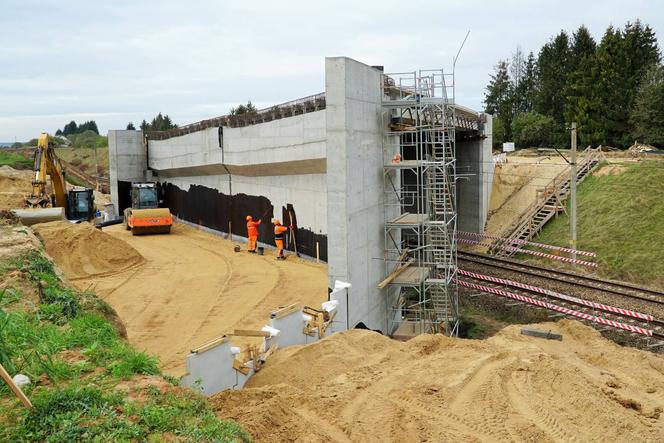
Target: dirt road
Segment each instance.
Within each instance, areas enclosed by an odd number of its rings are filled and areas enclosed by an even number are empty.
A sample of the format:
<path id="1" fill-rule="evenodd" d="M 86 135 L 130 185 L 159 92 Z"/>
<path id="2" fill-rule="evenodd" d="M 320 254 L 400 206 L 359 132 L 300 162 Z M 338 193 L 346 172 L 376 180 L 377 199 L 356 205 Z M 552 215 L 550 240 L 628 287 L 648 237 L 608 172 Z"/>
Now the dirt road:
<path id="1" fill-rule="evenodd" d="M 189 350 L 213 338 L 238 328 L 259 328 L 267 323 L 270 312 L 278 306 L 298 302 L 315 306 L 327 298 L 327 267 L 291 257 L 285 262 L 276 261 L 272 252 L 266 251 L 266 256 L 249 255 L 246 251 L 235 254 L 232 241 L 177 223 L 169 235 L 133 236 L 120 225 L 104 228 L 105 232 L 131 245 L 145 258 L 145 262 L 133 268 L 110 275 L 74 279 L 73 283 L 84 289 L 89 287 L 114 308 L 126 325 L 129 341 L 138 348 L 160 357 L 164 371 L 177 377 L 185 372 L 185 357 Z"/>

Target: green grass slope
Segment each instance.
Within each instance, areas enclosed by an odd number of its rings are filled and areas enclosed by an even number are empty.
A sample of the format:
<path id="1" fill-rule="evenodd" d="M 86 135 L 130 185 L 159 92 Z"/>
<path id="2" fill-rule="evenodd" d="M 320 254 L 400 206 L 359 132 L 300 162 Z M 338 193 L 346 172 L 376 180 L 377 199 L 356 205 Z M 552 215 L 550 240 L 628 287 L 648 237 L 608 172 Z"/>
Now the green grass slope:
<path id="1" fill-rule="evenodd" d="M 137 351 L 119 335 L 111 319 L 114 315 L 112 309 L 92 293 L 75 291 L 58 276 L 52 263 L 41 250 L 0 260 L 0 363 L 12 374 L 20 373 L 28 375 L 33 382 L 23 388 L 35 407 L 28 411 L 20 405 L 5 383 L 0 380 L 0 442 L 35 441 L 64 442 L 90 441 L 109 442 L 175 441 L 198 442 L 249 442 L 250 438 L 237 423 L 218 419 L 205 398 L 192 390 L 177 387 L 177 381 L 161 375 L 156 358 Z M 0 225 L 0 238 L 7 228 Z"/>
<path id="2" fill-rule="evenodd" d="M 577 235 L 579 249 L 597 252 L 601 274 L 609 278 L 629 281 L 664 288 L 664 162 L 654 161 L 645 161 L 626 165 L 624 171 L 616 174 L 594 175 L 587 178 L 578 188 L 577 212 L 578 216 Z M 569 218 L 564 214 L 546 225 L 537 240 L 549 244 L 567 245 L 569 237 Z M 613 168 L 610 164 L 603 168 Z"/>
<path id="3" fill-rule="evenodd" d="M 19 154 L 14 152 L 10 152 L 0 149 L 0 166 L 9 166 L 15 169 L 28 169 L 33 167 L 33 161 Z"/>

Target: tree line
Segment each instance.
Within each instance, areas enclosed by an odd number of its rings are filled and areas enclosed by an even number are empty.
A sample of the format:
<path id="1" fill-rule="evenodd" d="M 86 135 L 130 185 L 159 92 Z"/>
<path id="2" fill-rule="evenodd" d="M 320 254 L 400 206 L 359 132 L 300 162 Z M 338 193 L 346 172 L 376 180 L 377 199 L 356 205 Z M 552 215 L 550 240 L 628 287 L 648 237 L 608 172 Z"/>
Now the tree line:
<path id="1" fill-rule="evenodd" d="M 67 136 L 76 134 L 80 134 L 86 131 L 90 130 L 99 135 L 99 131 L 96 122 L 93 120 L 87 121 L 79 125 L 73 120 L 70 123 L 66 124 L 62 130 L 58 129 L 55 134 L 57 136 Z"/>
<path id="2" fill-rule="evenodd" d="M 656 37 L 652 28 L 637 20 L 620 28 L 608 27 L 599 43 L 595 41 L 587 28 L 583 25 L 570 35 L 563 30 L 541 47 L 536 57 L 532 51 L 526 56 L 519 46 L 510 59 L 499 61 L 487 87 L 484 100 L 485 111 L 494 115 L 493 130 L 494 144 L 499 145 L 506 141 L 514 141 L 519 147 L 538 146 L 567 146 L 569 142 L 569 123 L 576 122 L 578 126 L 579 144 L 608 145 L 627 148 L 635 140 L 664 147 L 664 70 Z"/>

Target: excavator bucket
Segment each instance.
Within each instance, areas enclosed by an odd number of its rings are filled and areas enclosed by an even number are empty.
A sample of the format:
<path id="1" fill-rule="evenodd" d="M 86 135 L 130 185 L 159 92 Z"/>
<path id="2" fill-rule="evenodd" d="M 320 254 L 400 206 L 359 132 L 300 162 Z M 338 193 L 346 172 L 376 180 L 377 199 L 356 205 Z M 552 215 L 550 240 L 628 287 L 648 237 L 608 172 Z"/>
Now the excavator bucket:
<path id="1" fill-rule="evenodd" d="M 131 229 L 133 235 L 153 234 L 164 233 L 169 233 L 173 222 L 173 218 L 170 212 L 167 208 L 157 208 L 153 209 L 132 209 L 129 215 L 127 222 L 128 227 Z"/>

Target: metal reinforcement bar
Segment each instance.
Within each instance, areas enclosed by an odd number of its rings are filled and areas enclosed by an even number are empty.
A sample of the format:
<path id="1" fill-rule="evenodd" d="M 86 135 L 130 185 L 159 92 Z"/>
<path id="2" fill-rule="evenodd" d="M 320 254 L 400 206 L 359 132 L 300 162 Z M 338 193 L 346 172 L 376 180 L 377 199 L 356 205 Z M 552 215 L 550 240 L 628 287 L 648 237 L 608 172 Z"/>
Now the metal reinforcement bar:
<path id="1" fill-rule="evenodd" d="M 163 140 L 203 130 L 208 128 L 224 126 L 229 127 L 241 127 L 270 121 L 325 109 L 326 105 L 326 100 L 325 93 L 323 92 L 258 110 L 254 113 L 235 115 L 226 115 L 201 121 L 166 131 L 151 131 L 146 134 L 147 140 Z"/>
<path id="2" fill-rule="evenodd" d="M 480 285 L 463 280 L 455 279 L 456 283 L 461 286 L 512 299 L 527 303 L 561 313 L 566 315 L 570 315 L 584 320 L 643 335 L 649 337 L 655 336 L 664 338 L 664 334 L 659 333 L 652 330 L 612 320 L 570 309 L 551 303 L 535 299 L 500 289 Z"/>

